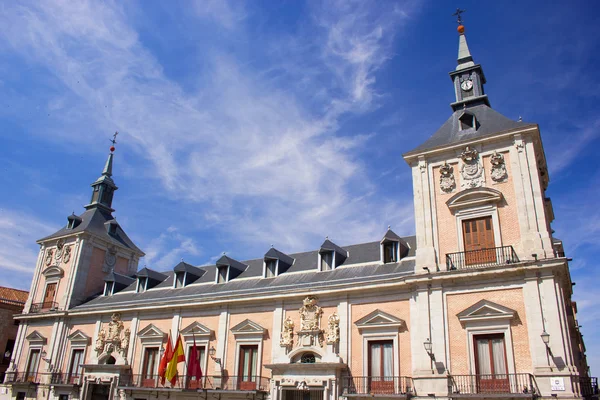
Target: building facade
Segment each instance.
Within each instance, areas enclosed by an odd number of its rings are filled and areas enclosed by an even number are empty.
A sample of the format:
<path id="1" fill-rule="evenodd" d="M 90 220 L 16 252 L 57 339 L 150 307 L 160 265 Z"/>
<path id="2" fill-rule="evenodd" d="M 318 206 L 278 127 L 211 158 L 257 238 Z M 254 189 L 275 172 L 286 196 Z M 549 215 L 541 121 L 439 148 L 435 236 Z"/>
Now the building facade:
<path id="1" fill-rule="evenodd" d="M 14 348 L 18 328 L 19 320 L 13 319 L 13 314 L 21 314 L 29 293 L 25 291 L 4 287 L 0 287 L 0 361 L 0 381 L 4 382 L 4 374 L 9 365 Z"/>
<path id="2" fill-rule="evenodd" d="M 508 119 L 492 108 L 484 89 L 486 81 L 481 65 L 475 64 L 460 25 L 458 66 L 450 74 L 456 97 L 450 118 L 422 145 L 402 156 L 412 170 L 416 236 L 401 237 L 389 229 L 372 242 L 340 247 L 328 238 L 314 251 L 290 254 L 271 247 L 256 259 L 240 261 L 224 255 L 213 265 L 196 267 L 182 261 L 167 273 L 137 266 L 142 253 L 112 216 L 112 199 L 117 187 L 112 179 L 113 147 L 101 176 L 92 185 L 92 199 L 81 216 L 69 215 L 66 227 L 39 241 L 40 250 L 31 290 L 23 313 L 9 371 L 4 381 L 2 399 L 142 399 L 233 398 L 281 400 L 329 400 L 354 397 L 514 398 L 556 395 L 562 398 L 591 398 L 597 390 L 587 368 L 582 337 L 577 327 L 568 262 L 559 240 L 552 236 L 553 205 L 545 195 L 548 173 L 538 125 Z M 200 379 L 187 377 L 185 361 L 179 364 L 176 379 L 163 382 L 157 373 L 168 338 L 180 334 L 188 361 L 194 342 L 203 375 Z"/>

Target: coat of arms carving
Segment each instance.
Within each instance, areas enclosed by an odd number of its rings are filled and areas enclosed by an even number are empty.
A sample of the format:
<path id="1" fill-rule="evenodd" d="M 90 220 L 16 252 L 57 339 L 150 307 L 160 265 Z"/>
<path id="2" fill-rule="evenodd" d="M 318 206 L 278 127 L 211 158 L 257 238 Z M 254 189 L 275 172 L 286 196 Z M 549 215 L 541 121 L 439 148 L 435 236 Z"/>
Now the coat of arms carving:
<path id="1" fill-rule="evenodd" d="M 484 172 L 479 155 L 476 149 L 467 146 L 461 154 L 460 157 L 462 161 L 461 174 L 461 189 L 467 189 L 484 186 L 485 181 L 483 172 Z"/>
<path id="2" fill-rule="evenodd" d="M 63 263 L 65 263 L 65 264 L 69 262 L 71 257 L 72 246 L 66 246 L 64 249 L 62 259 Z"/>
<path id="3" fill-rule="evenodd" d="M 50 266 L 52 263 L 53 257 L 53 253 L 54 255 L 53 249 L 49 249 L 46 254 L 45 260 L 45 264 L 46 266 Z"/>
<path id="4" fill-rule="evenodd" d="M 318 343 L 321 347 L 323 344 L 323 333 L 320 327 L 320 323 L 323 312 L 322 308 L 317 305 L 317 298 L 314 296 L 307 296 L 303 302 L 303 306 L 299 309 L 300 319 L 300 331 L 298 331 L 298 342 L 297 346 L 313 346 Z"/>
<path id="5" fill-rule="evenodd" d="M 109 354 L 115 351 L 119 353 L 122 357 L 126 359 L 131 334 L 129 329 L 124 329 L 124 325 L 121 319 L 121 313 L 113 313 L 110 321 L 105 329 L 104 328 L 99 332 L 94 349 L 99 357 L 103 353 Z"/>
<path id="6" fill-rule="evenodd" d="M 500 182 L 504 181 L 507 177 L 507 172 L 505 162 L 503 155 L 496 152 L 490 157 L 491 169 L 491 176 L 492 180 L 496 182 Z"/>
<path id="7" fill-rule="evenodd" d="M 453 167 L 448 165 L 446 161 L 440 168 L 440 187 L 442 191 L 446 193 L 450 193 L 454 190 L 456 186 Z"/>
<path id="8" fill-rule="evenodd" d="M 65 244 L 64 239 L 59 239 L 56 245 L 56 249 L 55 256 L 56 261 L 59 262 L 61 259 L 63 254 L 64 246 Z"/>

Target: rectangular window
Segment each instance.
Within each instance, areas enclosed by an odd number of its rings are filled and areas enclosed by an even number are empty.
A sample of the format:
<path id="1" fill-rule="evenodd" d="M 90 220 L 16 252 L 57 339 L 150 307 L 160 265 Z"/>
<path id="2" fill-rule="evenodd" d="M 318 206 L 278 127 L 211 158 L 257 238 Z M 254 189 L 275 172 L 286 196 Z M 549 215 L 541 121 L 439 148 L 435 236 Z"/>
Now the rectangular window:
<path id="1" fill-rule="evenodd" d="M 376 394 L 387 394 L 394 393 L 393 362 L 394 362 L 393 351 L 393 340 L 386 340 L 384 341 L 369 341 L 369 369 L 368 373 L 369 377 L 369 392 Z"/>
<path id="2" fill-rule="evenodd" d="M 504 334 L 495 334 L 491 335 L 474 335 L 475 359 L 478 384 L 480 393 L 491 392 L 508 392 L 510 389 L 507 372 L 507 367 L 505 347 Z"/>
<path id="3" fill-rule="evenodd" d="M 146 291 L 147 283 L 147 278 L 145 277 L 142 277 L 138 278 L 138 286 L 137 291 L 138 293 L 142 293 Z"/>
<path id="4" fill-rule="evenodd" d="M 218 266 L 217 277 L 217 283 L 225 283 L 227 279 L 227 274 L 228 266 L 220 266 L 219 268 Z"/>
<path id="5" fill-rule="evenodd" d="M 57 285 L 57 283 L 49 283 L 46 287 L 46 289 L 42 306 L 42 309 L 48 309 L 53 308 L 53 304 L 55 297 Z"/>
<path id="6" fill-rule="evenodd" d="M 25 400 L 26 398 L 26 392 L 17 392 L 16 400 Z"/>
<path id="7" fill-rule="evenodd" d="M 158 347 L 146 347 L 144 351 L 144 356 L 142 372 L 142 379 L 146 380 L 147 379 L 151 379 L 154 383 L 154 379 L 156 374 L 158 362 L 158 354 L 159 350 Z"/>
<path id="8" fill-rule="evenodd" d="M 397 242 L 386 242 L 388 243 L 384 243 L 384 263 L 397 262 Z"/>
<path id="9" fill-rule="evenodd" d="M 69 395 L 67 394 L 60 394 L 59 396 L 59 400 L 69 400 Z"/>
<path id="10" fill-rule="evenodd" d="M 239 390 L 255 390 L 256 386 L 257 365 L 258 357 L 258 345 L 244 345 L 240 347 L 238 381 L 240 382 L 239 386 Z"/>
<path id="11" fill-rule="evenodd" d="M 113 294 L 114 282 L 106 282 L 105 285 L 105 290 L 104 294 L 105 296 L 109 296 Z"/>
<path id="12" fill-rule="evenodd" d="M 329 252 L 325 253 L 321 253 L 321 271 L 329 271 L 333 269 L 332 267 L 333 263 L 333 252 Z"/>
<path id="13" fill-rule="evenodd" d="M 32 349 L 30 352 L 29 359 L 27 364 L 26 375 L 26 381 L 31 382 L 35 382 L 39 365 L 40 357 L 40 349 Z"/>
<path id="14" fill-rule="evenodd" d="M 276 277 L 276 274 L 277 260 L 267 260 L 266 263 L 266 278 Z"/>
<path id="15" fill-rule="evenodd" d="M 184 287 L 185 279 L 185 272 L 178 272 L 177 274 L 176 272 L 175 283 L 175 288 L 180 288 Z"/>
<path id="16" fill-rule="evenodd" d="M 81 367 L 84 362 L 84 349 L 75 349 L 72 353 L 71 360 L 69 368 L 69 383 L 73 384 L 77 383 L 78 379 L 80 376 L 82 371 L 82 367 Z"/>

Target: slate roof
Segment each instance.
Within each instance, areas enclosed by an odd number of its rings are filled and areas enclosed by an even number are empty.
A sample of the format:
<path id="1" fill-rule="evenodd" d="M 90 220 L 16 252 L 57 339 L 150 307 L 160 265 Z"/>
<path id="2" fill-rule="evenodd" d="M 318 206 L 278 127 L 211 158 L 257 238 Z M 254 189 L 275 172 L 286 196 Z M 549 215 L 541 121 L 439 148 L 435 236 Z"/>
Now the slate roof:
<path id="1" fill-rule="evenodd" d="M 480 138 L 519 128 L 523 128 L 529 126 L 535 126 L 535 124 L 526 123 L 512 120 L 506 117 L 485 104 L 482 104 L 455 111 L 445 123 L 427 140 L 422 144 L 413 150 L 403 155 L 406 156 L 415 154 L 440 147 Z M 459 119 L 464 112 L 474 114 L 478 125 L 477 129 L 460 130 L 460 123 Z"/>
<path id="2" fill-rule="evenodd" d="M 263 266 L 264 258 L 254 259 L 240 262 L 248 267 L 235 278 L 225 283 L 215 284 L 217 265 L 195 267 L 206 272 L 201 277 L 192 283 L 182 288 L 173 288 L 174 271 L 162 272 L 166 277 L 161 283 L 142 293 L 135 293 L 136 284 L 132 283 L 129 287 L 111 296 L 100 296 L 78 306 L 73 310 L 99 309 L 110 306 L 121 306 L 140 305 L 156 302 L 161 304 L 188 300 L 193 301 L 230 296 L 266 293 L 271 294 L 287 290 L 291 287 L 299 289 L 306 288 L 316 289 L 344 283 L 367 283 L 373 280 L 413 274 L 415 265 L 416 236 L 400 238 L 409 245 L 409 253 L 400 262 L 383 264 L 380 260 L 380 241 L 341 247 L 339 249 L 349 255 L 342 264 L 332 271 L 317 271 L 317 264 L 319 249 L 300 253 L 289 254 L 295 261 L 285 272 L 274 278 L 263 278 Z"/>
<path id="3" fill-rule="evenodd" d="M 0 286 L 0 303 L 16 306 L 23 306 L 27 300 L 29 292 L 17 289 L 5 287 Z"/>
<path id="4" fill-rule="evenodd" d="M 74 229 L 68 229 L 66 225 L 55 233 L 38 240 L 38 243 L 47 240 L 81 232 L 88 232 L 101 237 L 115 244 L 127 247 L 143 255 L 144 254 L 130 239 L 119 225 L 114 235 L 109 235 L 105 223 L 115 220 L 111 214 L 98 208 L 87 209 L 83 214 L 78 217 L 82 220 Z"/>

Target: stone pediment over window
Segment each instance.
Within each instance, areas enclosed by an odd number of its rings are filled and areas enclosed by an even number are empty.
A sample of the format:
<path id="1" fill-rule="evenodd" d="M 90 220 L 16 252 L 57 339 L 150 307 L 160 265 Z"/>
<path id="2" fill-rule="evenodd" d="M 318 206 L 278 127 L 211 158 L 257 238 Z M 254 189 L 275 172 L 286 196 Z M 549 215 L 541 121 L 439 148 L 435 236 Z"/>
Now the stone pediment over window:
<path id="1" fill-rule="evenodd" d="M 266 331 L 266 329 L 254 322 L 248 319 L 247 319 L 232 328 L 231 329 L 232 334 L 237 337 L 240 336 L 257 336 L 262 337 Z"/>
<path id="2" fill-rule="evenodd" d="M 77 345 L 81 346 L 85 346 L 89 344 L 91 340 L 89 336 L 88 336 L 80 330 L 76 330 L 76 331 L 72 333 L 67 337 L 73 347 Z"/>
<path id="3" fill-rule="evenodd" d="M 355 324 L 360 331 L 372 329 L 382 329 L 398 331 L 402 328 L 406 326 L 405 321 L 382 311 L 376 308 L 376 310 L 363 317 L 355 322 Z"/>
<path id="4" fill-rule="evenodd" d="M 48 340 L 37 331 L 34 330 L 33 332 L 29 334 L 26 338 L 30 344 L 30 346 L 42 346 L 46 344 Z"/>
<path id="5" fill-rule="evenodd" d="M 163 332 L 153 324 L 150 324 L 138 332 L 138 337 L 142 343 L 162 343 L 166 334 Z"/>
<path id="6" fill-rule="evenodd" d="M 63 269 L 59 267 L 54 265 L 49 267 L 45 269 L 42 273 L 46 279 L 53 278 L 62 278 L 64 275 L 64 271 Z"/>
<path id="7" fill-rule="evenodd" d="M 191 340 L 194 338 L 201 340 L 209 340 L 212 335 L 213 335 L 213 331 L 208 328 L 202 324 L 196 321 L 194 321 L 189 325 L 185 328 L 180 331 L 182 335 L 186 340 Z"/>
<path id="8" fill-rule="evenodd" d="M 503 320 L 512 319 L 517 314 L 516 311 L 506 307 L 487 300 L 482 300 L 480 301 L 457 314 L 457 316 L 461 322 L 481 321 L 498 320 Z"/>
<path id="9" fill-rule="evenodd" d="M 451 197 L 446 203 L 448 207 L 452 210 L 487 204 L 500 203 L 504 198 L 501 192 L 497 190 L 483 187 L 473 188 L 464 190 Z"/>

